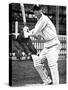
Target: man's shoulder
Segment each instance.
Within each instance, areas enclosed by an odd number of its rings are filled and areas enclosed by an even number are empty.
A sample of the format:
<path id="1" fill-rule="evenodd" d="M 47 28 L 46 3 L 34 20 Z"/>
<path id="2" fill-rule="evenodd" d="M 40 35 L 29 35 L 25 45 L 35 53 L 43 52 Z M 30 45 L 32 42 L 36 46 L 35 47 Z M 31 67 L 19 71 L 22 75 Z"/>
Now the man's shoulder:
<path id="1" fill-rule="evenodd" d="M 42 14 L 42 17 L 48 18 L 48 16 L 44 14 Z"/>
<path id="2" fill-rule="evenodd" d="M 42 16 L 43 20 L 48 20 L 48 16 L 43 14 Z"/>

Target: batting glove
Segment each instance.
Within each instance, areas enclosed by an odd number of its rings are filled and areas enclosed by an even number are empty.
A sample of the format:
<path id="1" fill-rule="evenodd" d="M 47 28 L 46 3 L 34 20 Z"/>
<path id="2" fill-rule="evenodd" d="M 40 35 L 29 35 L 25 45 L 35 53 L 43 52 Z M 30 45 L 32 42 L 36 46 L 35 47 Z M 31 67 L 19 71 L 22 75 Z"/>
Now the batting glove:
<path id="1" fill-rule="evenodd" d="M 23 31 L 29 32 L 27 31 L 29 31 L 29 27 L 25 26 L 23 29 Z"/>
<path id="2" fill-rule="evenodd" d="M 24 31 L 24 38 L 28 38 L 29 37 L 28 32 Z"/>

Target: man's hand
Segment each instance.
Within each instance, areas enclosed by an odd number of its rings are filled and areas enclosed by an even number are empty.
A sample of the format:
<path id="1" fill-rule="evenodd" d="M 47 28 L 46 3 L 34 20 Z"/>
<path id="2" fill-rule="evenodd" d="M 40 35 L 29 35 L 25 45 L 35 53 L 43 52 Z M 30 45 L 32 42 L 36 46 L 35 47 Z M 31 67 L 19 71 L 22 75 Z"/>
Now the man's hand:
<path id="1" fill-rule="evenodd" d="M 25 39 L 26 37 L 27 39 L 29 35 L 28 34 L 29 29 L 26 25 L 23 29 Z"/>
<path id="2" fill-rule="evenodd" d="M 29 27 L 25 26 L 23 29 L 23 31 L 29 32 L 27 31 L 29 31 Z"/>
<path id="3" fill-rule="evenodd" d="M 24 31 L 24 37 L 26 38 L 30 37 L 29 36 L 28 32 Z"/>

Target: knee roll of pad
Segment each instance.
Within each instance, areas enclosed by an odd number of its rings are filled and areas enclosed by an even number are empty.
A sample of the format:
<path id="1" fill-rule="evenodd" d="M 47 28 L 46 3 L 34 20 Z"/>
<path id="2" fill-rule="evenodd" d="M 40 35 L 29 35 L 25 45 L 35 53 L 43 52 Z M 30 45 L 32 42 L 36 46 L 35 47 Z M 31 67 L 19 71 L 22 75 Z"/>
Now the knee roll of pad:
<path id="1" fill-rule="evenodd" d="M 42 65 L 41 62 L 40 58 L 38 58 L 40 57 L 36 55 L 32 55 L 33 63 L 34 63 L 34 67 L 41 65 Z"/>

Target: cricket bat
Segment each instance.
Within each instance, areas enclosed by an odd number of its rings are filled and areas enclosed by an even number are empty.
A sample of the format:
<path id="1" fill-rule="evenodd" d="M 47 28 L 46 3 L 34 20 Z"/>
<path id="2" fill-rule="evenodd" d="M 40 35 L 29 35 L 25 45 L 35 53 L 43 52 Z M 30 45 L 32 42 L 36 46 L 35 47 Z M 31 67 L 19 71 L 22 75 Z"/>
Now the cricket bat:
<path id="1" fill-rule="evenodd" d="M 26 18 L 24 5 L 23 3 L 20 4 L 21 8 L 22 14 L 24 26 L 26 26 Z"/>

